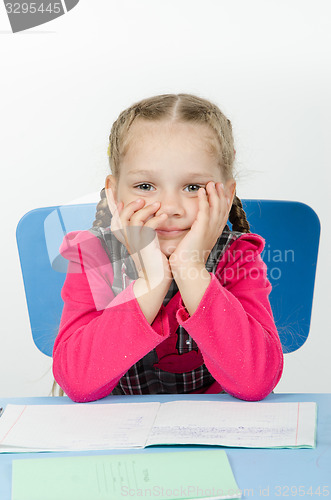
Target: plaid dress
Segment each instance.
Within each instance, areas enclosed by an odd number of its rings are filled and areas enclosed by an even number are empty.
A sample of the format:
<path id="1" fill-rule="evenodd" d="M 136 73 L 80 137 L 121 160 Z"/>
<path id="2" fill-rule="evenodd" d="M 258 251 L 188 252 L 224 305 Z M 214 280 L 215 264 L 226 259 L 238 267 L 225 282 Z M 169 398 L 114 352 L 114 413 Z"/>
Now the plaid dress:
<path id="1" fill-rule="evenodd" d="M 153 366 L 159 362 L 155 348 L 129 369 L 122 377 L 111 393 L 113 395 L 160 394 L 175 394 L 195 392 L 204 392 L 215 380 L 212 376 L 203 362 L 199 367 L 190 371 L 181 373 L 172 373 Z M 133 261 L 125 246 L 115 237 L 109 228 L 93 228 L 89 231 L 99 238 L 112 264 L 114 275 L 112 289 L 115 295 L 124 290 L 132 281 L 137 279 L 138 275 Z M 205 266 L 208 271 L 215 274 L 218 263 L 225 251 L 231 243 L 240 237 L 243 233 L 231 231 L 226 225 L 222 234 L 218 239 L 209 256 Z M 200 352 L 196 343 L 183 327 L 179 325 L 177 330 L 176 353 L 169 353 L 181 357 L 192 351 Z M 177 283 L 173 280 L 163 302 L 164 307 L 178 291 Z"/>

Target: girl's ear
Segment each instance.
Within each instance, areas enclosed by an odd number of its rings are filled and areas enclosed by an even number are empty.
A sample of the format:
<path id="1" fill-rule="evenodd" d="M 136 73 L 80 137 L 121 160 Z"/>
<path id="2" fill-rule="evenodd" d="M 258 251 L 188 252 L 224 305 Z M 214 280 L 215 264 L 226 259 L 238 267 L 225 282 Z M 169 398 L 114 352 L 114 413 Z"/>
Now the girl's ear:
<path id="1" fill-rule="evenodd" d="M 105 184 L 105 188 L 106 196 L 109 208 L 113 216 L 117 210 L 117 183 L 115 178 L 113 175 L 109 175 L 106 177 Z"/>

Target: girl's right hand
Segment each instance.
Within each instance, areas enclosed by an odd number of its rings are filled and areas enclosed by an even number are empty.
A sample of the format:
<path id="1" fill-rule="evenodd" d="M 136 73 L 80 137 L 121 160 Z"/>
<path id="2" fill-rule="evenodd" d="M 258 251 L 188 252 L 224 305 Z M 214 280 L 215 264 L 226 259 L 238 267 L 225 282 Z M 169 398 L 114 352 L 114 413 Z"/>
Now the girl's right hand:
<path id="1" fill-rule="evenodd" d="M 168 259 L 162 252 L 159 245 L 156 228 L 168 218 L 166 214 L 155 216 L 160 207 L 160 202 L 156 202 L 150 205 L 145 205 L 145 200 L 138 199 L 124 206 L 123 202 L 113 205 L 110 209 L 113 215 L 110 228 L 114 235 L 121 243 L 125 245 L 135 264 L 139 277 L 146 283 L 148 292 L 163 282 L 170 283 L 173 278 Z"/>

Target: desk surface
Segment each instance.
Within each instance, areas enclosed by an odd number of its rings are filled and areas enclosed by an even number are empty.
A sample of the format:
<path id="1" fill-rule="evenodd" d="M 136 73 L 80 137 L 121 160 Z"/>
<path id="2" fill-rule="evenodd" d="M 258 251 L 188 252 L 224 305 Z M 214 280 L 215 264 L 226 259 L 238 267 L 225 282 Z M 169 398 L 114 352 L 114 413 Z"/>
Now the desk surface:
<path id="1" fill-rule="evenodd" d="M 237 483 L 242 492 L 242 498 L 273 498 L 286 497 L 290 498 L 301 497 L 308 499 L 314 499 L 331 498 L 331 394 L 272 394 L 262 401 L 270 402 L 315 401 L 317 405 L 317 445 L 315 449 L 257 449 L 225 448 Z M 151 453 L 159 451 L 186 451 L 189 447 L 182 446 L 175 447 L 158 446 L 151 448 L 132 450 L 113 450 L 96 452 L 44 453 L 0 454 L 0 500 L 11 500 L 11 472 L 12 460 L 26 458 L 37 458 L 51 456 L 64 456 L 130 453 Z M 157 401 L 163 402 L 177 400 L 191 400 L 238 401 L 228 395 L 190 395 L 112 396 L 90 404 Z M 67 398 L 48 398 L 24 398 L 0 399 L 0 406 L 5 407 L 7 403 L 26 404 L 76 404 Z M 194 447 L 190 446 L 189 450 L 195 448 L 200 449 L 205 447 Z"/>

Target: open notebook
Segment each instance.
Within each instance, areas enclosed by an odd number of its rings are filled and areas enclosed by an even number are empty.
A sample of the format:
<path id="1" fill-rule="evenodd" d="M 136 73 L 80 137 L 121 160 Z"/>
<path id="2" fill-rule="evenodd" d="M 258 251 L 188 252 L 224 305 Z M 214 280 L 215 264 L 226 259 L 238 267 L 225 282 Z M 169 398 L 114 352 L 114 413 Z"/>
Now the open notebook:
<path id="1" fill-rule="evenodd" d="M 286 403 L 191 401 L 175 401 L 166 403 L 132 403 L 45 405 L 8 405 L 0 419 L 0 452 L 56 451 L 79 450 L 98 450 L 120 448 L 143 448 L 147 446 L 158 445 L 191 444 L 262 448 L 285 447 L 315 447 L 316 413 L 316 402 Z"/>

